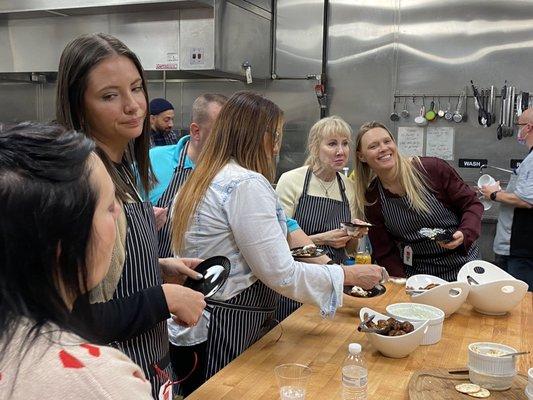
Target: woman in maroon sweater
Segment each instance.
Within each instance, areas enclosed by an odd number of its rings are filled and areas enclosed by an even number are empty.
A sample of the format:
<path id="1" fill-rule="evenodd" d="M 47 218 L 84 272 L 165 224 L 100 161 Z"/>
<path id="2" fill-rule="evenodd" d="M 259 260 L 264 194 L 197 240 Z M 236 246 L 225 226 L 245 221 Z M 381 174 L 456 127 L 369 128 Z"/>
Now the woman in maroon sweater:
<path id="1" fill-rule="evenodd" d="M 360 128 L 356 141 L 356 203 L 360 214 L 375 226 L 368 231 L 373 248 L 373 255 L 377 263 L 385 267 L 392 276 L 410 276 L 416 274 L 430 274 L 449 281 L 456 280 L 459 269 L 467 262 L 479 258 L 477 239 L 480 233 L 483 208 L 475 193 L 445 161 L 432 157 L 418 157 L 408 158 L 399 154 L 393 136 L 385 126 L 376 122 L 369 122 Z M 451 235 L 448 242 L 429 239 L 420 233 L 420 228 L 441 228 Z"/>

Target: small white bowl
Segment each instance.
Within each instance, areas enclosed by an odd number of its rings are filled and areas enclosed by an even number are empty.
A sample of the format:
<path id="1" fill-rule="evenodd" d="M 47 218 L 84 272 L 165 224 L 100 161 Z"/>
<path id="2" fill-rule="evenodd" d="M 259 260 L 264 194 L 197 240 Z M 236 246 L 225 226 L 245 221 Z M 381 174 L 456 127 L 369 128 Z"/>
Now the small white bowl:
<path id="1" fill-rule="evenodd" d="M 414 327 L 414 331 L 404 335 L 398 336 L 386 336 L 374 333 L 366 333 L 367 336 L 372 346 L 386 357 L 395 358 L 403 358 L 407 356 L 417 348 L 421 343 L 428 328 L 428 321 L 421 322 L 416 322 L 412 323 Z M 390 317 L 368 308 L 364 307 L 360 311 L 360 318 L 363 322 L 365 312 L 369 315 L 375 315 L 374 321 L 376 322 L 381 319 L 387 319 Z M 404 321 L 406 319 L 398 318 L 399 321 Z"/>
<path id="2" fill-rule="evenodd" d="M 410 294 L 412 302 L 417 303 L 426 304 L 441 309 L 445 314 L 446 318 L 458 310 L 468 297 L 470 286 L 464 282 L 448 282 L 436 276 L 421 274 L 410 276 L 406 283 L 406 287 L 410 287 L 416 290 L 427 286 L 432 283 L 436 283 L 440 285 L 419 294 Z"/>
<path id="3" fill-rule="evenodd" d="M 423 345 L 431 345 L 439 342 L 442 336 L 443 323 L 445 316 L 444 312 L 439 308 L 424 304 L 406 303 L 395 303 L 387 306 L 386 309 L 387 314 L 397 319 L 406 320 L 413 323 L 418 322 L 428 321 L 428 329 L 421 343 Z"/>
<path id="4" fill-rule="evenodd" d="M 518 305 L 526 294 L 528 289 L 527 283 L 516 279 L 511 275 L 499 268 L 495 265 L 485 261 L 479 260 L 475 260 L 465 264 L 459 272 L 457 280 L 460 282 L 465 282 L 470 284 L 470 289 L 467 300 L 474 308 L 478 312 L 489 315 L 503 315 Z"/>
<path id="5" fill-rule="evenodd" d="M 512 386 L 512 382 L 517 373 L 515 362 L 515 357 L 500 357 L 498 355 L 516 352 L 517 350 L 509 346 L 497 343 L 486 342 L 471 343 L 468 347 L 468 357 L 469 377 L 472 382 L 490 390 L 507 390 Z"/>
<path id="6" fill-rule="evenodd" d="M 529 385 L 528 385 L 525 390 L 525 393 L 528 399 L 529 400 L 533 400 L 533 386 Z"/>

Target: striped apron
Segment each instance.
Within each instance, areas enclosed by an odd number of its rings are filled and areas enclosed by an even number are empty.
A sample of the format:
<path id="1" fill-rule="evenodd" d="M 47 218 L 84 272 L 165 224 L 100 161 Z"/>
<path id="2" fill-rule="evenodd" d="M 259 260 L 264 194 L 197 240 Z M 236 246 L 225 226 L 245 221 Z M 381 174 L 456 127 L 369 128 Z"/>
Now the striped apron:
<path id="1" fill-rule="evenodd" d="M 238 356 L 270 330 L 273 326 L 275 310 L 281 295 L 269 288 L 258 279 L 254 284 L 236 296 L 226 301 L 206 300 L 208 304 L 207 308 L 210 310 L 209 329 L 207 344 L 206 380 L 215 374 L 226 365 Z"/>
<path id="2" fill-rule="evenodd" d="M 455 233 L 460 223 L 460 217 L 451 210 L 445 207 L 430 190 L 428 198 L 429 213 L 423 213 L 415 212 L 409 204 L 407 196 L 397 197 L 386 197 L 384 189 L 378 179 L 378 186 L 383 216 L 387 230 L 399 243 L 401 256 L 403 260 L 403 250 L 406 246 L 410 246 L 412 250 L 412 266 L 404 264 L 405 272 L 407 277 L 417 274 L 428 274 L 436 276 L 448 281 L 455 281 L 459 270 L 465 263 L 479 258 L 479 250 L 477 241 L 472 244 L 466 257 L 455 250 L 444 249 L 435 241 L 427 238 L 419 233 L 420 228 L 440 228 Z"/>
<path id="3" fill-rule="evenodd" d="M 336 176 L 341 195 L 342 201 L 332 199 L 324 197 L 312 196 L 307 194 L 312 172 L 312 168 L 308 168 L 305 179 L 302 194 L 299 199 L 293 218 L 297 221 L 302 230 L 308 235 L 312 235 L 340 228 L 341 222 L 351 221 L 351 213 L 349 203 L 345 193 L 345 186 L 338 172 Z M 299 307 L 301 303 L 285 297 L 282 297 L 275 317 L 280 321 L 284 319 Z M 335 263 L 342 264 L 345 260 L 347 256 L 344 248 L 337 249 L 329 246 L 321 246 Z"/>
<path id="4" fill-rule="evenodd" d="M 159 257 L 163 258 L 172 257 L 174 256 L 171 246 L 171 210 L 170 208 L 178 191 L 192 171 L 192 169 L 184 167 L 186 157 L 189 144 L 187 141 L 180 155 L 178 164 L 175 169 L 170 183 L 157 202 L 156 207 L 169 208 L 166 221 L 163 227 L 158 232 L 158 247 Z"/>
<path id="5" fill-rule="evenodd" d="M 162 284 L 158 261 L 154 214 L 151 204 L 147 202 L 123 203 L 127 220 L 126 247 L 126 257 L 121 277 L 114 295 L 114 299 L 130 296 L 144 289 Z M 125 341 L 112 343 L 117 348 L 123 352 L 141 367 L 151 384 L 153 397 L 157 399 L 159 389 L 165 382 L 164 378 L 158 376 L 153 366 L 156 362 L 171 377 L 172 373 L 169 358 L 168 336 L 166 319 L 145 332 Z"/>

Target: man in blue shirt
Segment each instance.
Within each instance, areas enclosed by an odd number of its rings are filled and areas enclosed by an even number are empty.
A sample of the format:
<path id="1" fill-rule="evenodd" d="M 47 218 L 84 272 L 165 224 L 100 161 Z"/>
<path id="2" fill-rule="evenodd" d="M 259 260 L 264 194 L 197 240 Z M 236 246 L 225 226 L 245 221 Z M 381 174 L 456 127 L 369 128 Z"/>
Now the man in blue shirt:
<path id="1" fill-rule="evenodd" d="M 529 291 L 533 291 L 533 248 L 530 243 L 533 235 L 533 109 L 527 109 L 520 116 L 516 125 L 520 127 L 517 137 L 518 142 L 528 147 L 529 153 L 520 165 L 515 174 L 512 175 L 505 191 L 500 189 L 499 181 L 492 185 L 486 185 L 479 189 L 485 197 L 501 203 L 496 233 L 493 248 L 496 255 L 496 262 L 501 268 L 505 269 L 516 278 L 528 283 Z"/>

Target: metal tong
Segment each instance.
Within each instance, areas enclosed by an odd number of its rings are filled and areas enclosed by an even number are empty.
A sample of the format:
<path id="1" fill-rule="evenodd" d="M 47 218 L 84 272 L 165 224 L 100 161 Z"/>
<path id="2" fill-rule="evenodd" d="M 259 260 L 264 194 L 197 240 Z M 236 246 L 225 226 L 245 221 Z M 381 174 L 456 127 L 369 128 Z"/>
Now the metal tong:
<path id="1" fill-rule="evenodd" d="M 357 329 L 361 332 L 373 333 L 382 334 L 388 331 L 388 328 L 380 328 L 382 329 L 374 328 L 369 328 L 366 323 L 370 323 L 375 317 L 375 315 L 369 316 L 366 314 L 364 315 L 364 320 L 360 323 Z"/>

